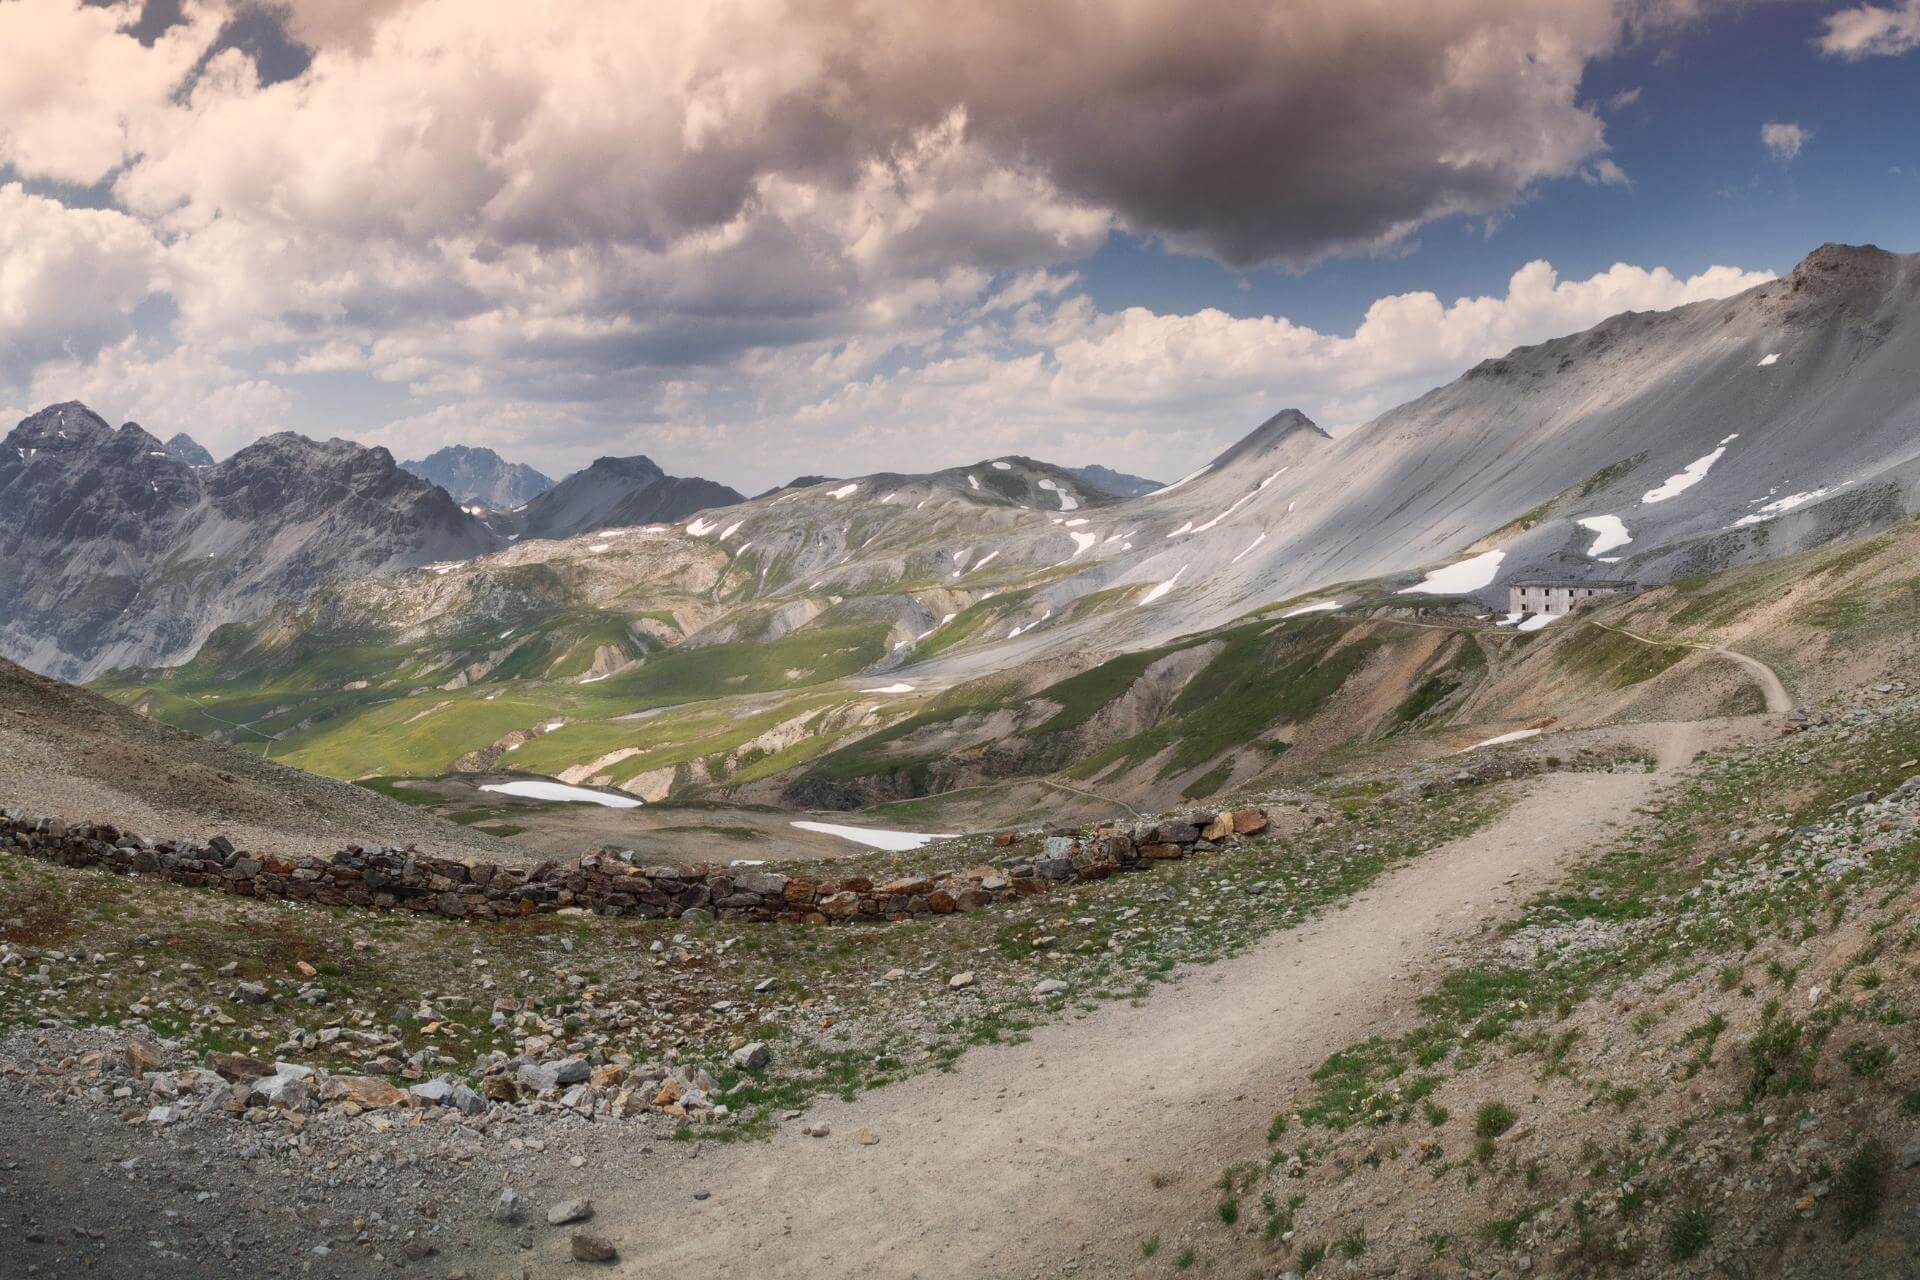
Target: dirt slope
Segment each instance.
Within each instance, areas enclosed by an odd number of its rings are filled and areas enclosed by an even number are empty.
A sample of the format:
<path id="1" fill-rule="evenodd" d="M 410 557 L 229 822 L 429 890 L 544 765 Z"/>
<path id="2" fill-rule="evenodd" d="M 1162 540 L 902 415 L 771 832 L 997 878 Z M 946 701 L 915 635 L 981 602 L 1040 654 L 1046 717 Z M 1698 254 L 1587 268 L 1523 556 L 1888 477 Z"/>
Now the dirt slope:
<path id="1" fill-rule="evenodd" d="M 226 835 L 243 845 L 285 852 L 329 852 L 347 843 L 417 845 L 425 851 L 454 856 L 476 854 L 496 860 L 533 861 L 535 853 L 434 817 L 360 787 L 306 774 L 143 718 L 97 695 L 41 677 L 0 659 L 0 804 L 77 821 L 102 821 L 152 837 Z"/>

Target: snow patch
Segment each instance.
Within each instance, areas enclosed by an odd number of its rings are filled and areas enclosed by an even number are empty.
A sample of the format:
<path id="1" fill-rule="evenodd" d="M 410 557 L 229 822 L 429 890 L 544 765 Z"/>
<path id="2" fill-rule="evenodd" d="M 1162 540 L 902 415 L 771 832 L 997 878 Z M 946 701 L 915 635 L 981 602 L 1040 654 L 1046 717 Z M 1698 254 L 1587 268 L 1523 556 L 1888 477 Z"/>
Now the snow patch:
<path id="1" fill-rule="evenodd" d="M 1770 366 L 1778 362 L 1781 357 L 1779 353 L 1770 353 L 1759 361 L 1757 367 L 1765 367 Z"/>
<path id="2" fill-rule="evenodd" d="M 897 694 L 914 692 L 914 686 L 904 682 L 899 682 L 885 686 L 866 690 L 864 691 L 871 694 Z"/>
<path id="3" fill-rule="evenodd" d="M 604 543 L 597 543 L 589 546 L 587 550 L 591 553 L 597 554 L 607 552 L 610 548 L 610 544 Z"/>
<path id="4" fill-rule="evenodd" d="M 1069 560 L 1076 558 L 1095 544 L 1098 540 L 1098 535 L 1091 533 L 1070 532 L 1069 536 L 1075 541 L 1075 550 Z"/>
<path id="5" fill-rule="evenodd" d="M 1430 571 L 1421 582 L 1402 590 L 1397 594 L 1458 594 L 1479 590 L 1491 584 L 1495 578 L 1505 555 L 1504 550 L 1494 550 Z"/>
<path id="6" fill-rule="evenodd" d="M 1265 541 L 1268 535 L 1263 531 L 1241 552 L 1228 563 L 1234 564 L 1243 559 Z"/>
<path id="7" fill-rule="evenodd" d="M 686 526 L 687 533 L 694 536 L 706 536 L 719 527 L 718 521 L 709 521 L 704 518 L 697 518 Z"/>
<path id="8" fill-rule="evenodd" d="M 977 572 L 983 568 L 1000 554 L 999 550 L 995 550 L 971 566 L 971 572 Z M 954 569 L 952 577 L 960 577 L 964 572 L 968 572 L 962 562 L 962 567 Z"/>
<path id="9" fill-rule="evenodd" d="M 971 488 L 978 491 L 982 487 L 977 477 L 969 472 L 967 475 L 967 479 Z"/>
<path id="10" fill-rule="evenodd" d="M 527 780 L 483 785 L 480 789 L 484 791 L 536 799 L 597 804 L 605 807 L 621 809 L 640 807 L 643 802 L 637 798 L 615 795 L 560 783 Z"/>
<path id="11" fill-rule="evenodd" d="M 1652 504 L 1673 498 L 1702 481 L 1716 462 L 1724 455 L 1727 445 L 1738 437 L 1736 433 L 1723 439 L 1718 447 L 1710 453 L 1689 463 L 1683 470 L 1670 476 L 1659 487 L 1645 492 L 1642 500 L 1644 504 Z"/>
<path id="12" fill-rule="evenodd" d="M 1155 492 L 1159 495 L 1171 492 L 1198 478 L 1210 470 L 1211 462 Z"/>
<path id="13" fill-rule="evenodd" d="M 1064 511 L 1072 511 L 1080 508 L 1078 500 L 1051 480 L 1043 479 L 1037 482 L 1039 488 L 1057 493 L 1060 503 L 1060 509 Z"/>
<path id="14" fill-rule="evenodd" d="M 991 465 L 998 470 L 1006 471 L 1012 469 L 1012 465 L 1004 461 L 994 461 Z"/>
<path id="15" fill-rule="evenodd" d="M 1538 631 L 1567 615 L 1543 614 L 1534 615 L 1525 619 L 1517 625 L 1516 630 L 1522 632 L 1531 632 Z"/>
<path id="16" fill-rule="evenodd" d="M 1191 565 L 1183 564 L 1173 577 L 1153 587 L 1142 599 L 1139 603 L 1143 606 L 1154 603 L 1171 591 Z"/>
<path id="17" fill-rule="evenodd" d="M 739 530 L 744 521 L 736 521 L 729 525 L 720 533 L 719 538 L 723 542 Z"/>
<path id="18" fill-rule="evenodd" d="M 1340 602 L 1336 600 L 1326 600 L 1312 603 L 1294 608 L 1280 615 L 1281 621 L 1304 615 L 1335 610 L 1340 607 Z"/>
<path id="19" fill-rule="evenodd" d="M 1797 493 L 1767 503 L 1754 512 L 1735 521 L 1731 528 L 1736 528 L 1759 524 L 1773 519 L 1780 515 L 1817 500 L 1829 493 L 1830 488 L 1822 487 L 1814 490 Z"/>
<path id="20" fill-rule="evenodd" d="M 855 827 L 810 821 L 794 821 L 790 824 L 795 828 L 833 836 L 886 851 L 907 851 L 914 850 L 934 841 L 955 838 L 957 833 L 918 833 Z"/>
<path id="21" fill-rule="evenodd" d="M 828 496 L 837 501 L 844 500 L 858 490 L 859 486 L 858 482 L 852 482 L 829 491 Z"/>
<path id="22" fill-rule="evenodd" d="M 1501 745 L 1530 738 L 1538 735 L 1544 731 L 1535 727 L 1500 735 L 1474 744 L 1461 750 L 1460 754 L 1487 747 Z"/>
<path id="23" fill-rule="evenodd" d="M 1208 521 L 1193 528 L 1191 532 L 1198 533 L 1207 531 L 1217 526 L 1248 501 L 1252 499 L 1261 490 L 1257 489 L 1248 493 L 1233 503 L 1225 510 Z"/>
<path id="24" fill-rule="evenodd" d="M 1624 523 L 1619 517 L 1610 514 L 1577 519 L 1576 524 L 1598 535 L 1585 554 L 1594 557 L 1628 544 L 1632 539 Z"/>
<path id="25" fill-rule="evenodd" d="M 1032 630 L 1052 617 L 1052 612 L 1049 608 L 1039 619 L 1024 626 L 1015 626 L 1009 632 L 1006 638 L 1012 639 Z"/>

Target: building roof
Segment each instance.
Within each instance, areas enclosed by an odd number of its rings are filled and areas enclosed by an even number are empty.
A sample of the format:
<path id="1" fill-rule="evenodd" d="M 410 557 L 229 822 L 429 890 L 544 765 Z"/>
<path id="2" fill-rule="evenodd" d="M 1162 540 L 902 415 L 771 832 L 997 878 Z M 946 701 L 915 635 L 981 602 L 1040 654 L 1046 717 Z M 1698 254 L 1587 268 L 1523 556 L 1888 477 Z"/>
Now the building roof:
<path id="1" fill-rule="evenodd" d="M 1630 580 L 1598 579 L 1568 580 L 1527 579 L 1514 581 L 1509 584 L 1511 588 L 1554 588 L 1558 589 L 1589 588 L 1627 589 L 1635 587 L 1636 583 Z"/>

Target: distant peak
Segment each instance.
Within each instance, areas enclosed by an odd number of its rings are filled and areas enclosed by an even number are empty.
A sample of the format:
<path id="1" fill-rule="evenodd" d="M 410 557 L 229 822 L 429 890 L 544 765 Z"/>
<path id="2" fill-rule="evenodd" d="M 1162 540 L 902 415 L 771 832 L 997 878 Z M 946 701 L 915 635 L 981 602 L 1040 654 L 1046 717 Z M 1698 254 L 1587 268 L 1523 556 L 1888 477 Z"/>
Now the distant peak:
<path id="1" fill-rule="evenodd" d="M 171 458 L 191 466 L 209 466 L 214 464 L 215 460 L 211 453 L 186 433 L 182 432 L 175 435 L 164 444 L 164 450 Z"/>
<path id="2" fill-rule="evenodd" d="M 606 474 L 624 475 L 647 474 L 655 476 L 665 476 L 665 471 L 646 455 L 633 455 L 624 457 L 605 456 L 595 459 L 586 470 Z"/>

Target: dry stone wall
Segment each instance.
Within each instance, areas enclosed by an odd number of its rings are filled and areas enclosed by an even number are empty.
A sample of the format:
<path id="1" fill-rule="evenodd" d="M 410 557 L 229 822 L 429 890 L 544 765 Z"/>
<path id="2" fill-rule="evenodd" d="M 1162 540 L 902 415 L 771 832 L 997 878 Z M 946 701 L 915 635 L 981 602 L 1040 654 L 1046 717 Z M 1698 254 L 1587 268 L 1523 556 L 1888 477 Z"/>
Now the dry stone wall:
<path id="1" fill-rule="evenodd" d="M 1151 867 L 1157 862 L 1207 854 L 1273 830 L 1277 822 L 1295 828 L 1326 820 L 1327 812 L 1250 808 L 1086 829 L 1060 829 L 989 864 L 949 873 L 911 875 L 881 883 L 859 876 L 820 881 L 771 871 L 702 865 L 652 866 L 639 864 L 633 850 L 605 850 L 523 869 L 480 860 L 429 857 L 408 849 L 350 846 L 327 857 L 279 855 L 239 849 L 223 835 L 201 843 L 146 838 L 106 824 L 75 824 L 10 808 L 0 812 L 0 850 L 68 867 L 98 867 L 241 896 L 419 913 L 485 922 L 569 909 L 613 916 L 827 924 L 890 922 L 986 908 L 1001 900 Z M 995 844 L 1013 849 L 1015 837 L 1002 834 Z"/>

